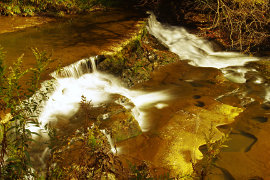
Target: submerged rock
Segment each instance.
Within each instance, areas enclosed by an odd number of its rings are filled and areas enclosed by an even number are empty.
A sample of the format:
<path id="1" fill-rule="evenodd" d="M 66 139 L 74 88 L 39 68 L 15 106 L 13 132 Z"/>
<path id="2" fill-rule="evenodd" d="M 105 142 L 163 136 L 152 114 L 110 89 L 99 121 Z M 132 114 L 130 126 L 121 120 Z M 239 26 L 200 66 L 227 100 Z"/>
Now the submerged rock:
<path id="1" fill-rule="evenodd" d="M 270 63 L 269 59 L 264 59 L 266 60 L 261 60 L 256 62 L 250 63 L 249 66 L 254 68 L 259 72 L 260 72 L 265 79 L 269 82 L 270 80 Z"/>
<path id="2" fill-rule="evenodd" d="M 133 137 L 140 135 L 142 131 L 137 121 L 133 116 L 130 110 L 127 109 L 121 105 L 114 103 L 110 104 L 109 103 L 106 113 L 98 116 L 98 120 L 99 119 L 101 123 L 101 127 L 106 128 L 110 133 L 112 139 L 115 143 L 126 140 Z"/>
<path id="3" fill-rule="evenodd" d="M 217 126 L 228 124 L 233 122 L 235 117 L 239 115 L 243 110 L 243 109 L 226 105 L 210 99 L 207 99 L 207 105 L 203 107 L 192 106 L 188 106 L 180 110 L 170 119 L 168 123 L 161 131 L 161 137 L 166 143 L 163 148 L 160 148 L 157 156 L 160 160 L 167 168 L 172 169 L 172 174 L 180 174 L 185 175 L 193 173 L 193 166 L 198 160 L 202 159 L 203 156 L 199 149 L 199 147 L 206 143 L 206 138 L 210 139 L 212 143 L 222 138 L 223 133 L 218 130 Z"/>

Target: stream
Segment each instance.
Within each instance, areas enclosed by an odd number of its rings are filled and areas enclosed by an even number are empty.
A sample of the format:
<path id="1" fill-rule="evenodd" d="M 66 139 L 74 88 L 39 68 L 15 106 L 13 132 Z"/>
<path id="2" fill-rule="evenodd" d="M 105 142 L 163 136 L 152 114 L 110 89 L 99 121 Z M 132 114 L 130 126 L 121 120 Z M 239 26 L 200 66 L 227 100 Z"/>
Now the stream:
<path id="1" fill-rule="evenodd" d="M 201 159 L 206 137 L 213 133 L 212 141 L 221 139 L 224 131 L 231 127 L 227 124 L 232 124 L 233 129 L 229 141 L 225 143 L 229 147 L 223 149 L 212 173 L 208 178 L 213 179 L 266 179 L 270 177 L 270 145 L 268 141 L 269 133 L 270 101 L 270 88 L 266 78 L 250 64 L 259 61 L 263 58 L 252 57 L 233 52 L 218 52 L 214 51 L 211 43 L 190 33 L 184 28 L 160 24 L 152 13 L 148 19 L 148 31 L 170 50 L 179 56 L 182 61 L 172 63 L 161 67 L 153 72 L 149 81 L 137 85 L 128 89 L 121 80 L 109 74 L 99 71 L 99 55 L 104 51 L 109 51 L 112 43 L 119 43 L 121 38 L 134 31 L 136 23 L 141 17 L 140 15 L 115 12 L 101 13 L 97 12 L 92 15 L 50 23 L 36 27 L 28 28 L 18 32 L 0 34 L 0 43 L 8 53 L 5 64 L 9 65 L 24 52 L 25 66 L 31 66 L 33 61 L 30 48 L 34 46 L 38 48 L 53 52 L 53 57 L 59 60 L 64 67 L 61 73 L 53 72 L 57 67 L 56 62 L 51 66 L 43 80 L 41 91 L 49 87 L 48 98 L 40 104 L 41 111 L 39 115 L 40 127 L 28 127 L 33 131 L 38 132 L 42 131 L 47 123 L 63 121 L 70 126 L 79 126 L 80 120 L 70 121 L 78 111 L 82 96 L 91 101 L 93 107 L 105 106 L 109 102 L 113 101 L 129 110 L 138 123 L 142 131 L 141 135 L 118 142 L 109 137 L 113 152 L 131 161 L 144 160 L 150 162 L 154 167 L 172 170 L 172 175 L 180 174 L 187 175 L 191 173 L 193 169 L 192 164 Z M 121 101 L 113 99 L 115 95 L 129 100 Z M 37 92 L 32 98 L 37 100 L 41 98 Z M 103 113 L 103 121 L 109 113 Z"/>

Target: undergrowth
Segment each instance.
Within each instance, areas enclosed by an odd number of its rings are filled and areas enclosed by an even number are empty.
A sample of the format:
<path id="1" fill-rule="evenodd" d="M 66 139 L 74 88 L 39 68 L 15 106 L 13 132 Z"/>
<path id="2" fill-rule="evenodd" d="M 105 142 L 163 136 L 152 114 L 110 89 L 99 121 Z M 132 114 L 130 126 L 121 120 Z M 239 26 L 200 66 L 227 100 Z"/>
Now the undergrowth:
<path id="1" fill-rule="evenodd" d="M 215 134 L 213 130 L 213 126 L 211 126 L 211 128 L 209 130 L 209 135 L 205 135 L 205 139 L 206 143 L 200 150 L 202 151 L 203 157 L 200 161 L 195 164 L 193 164 L 194 176 L 195 177 L 201 180 L 204 180 L 209 178 L 213 171 L 213 169 L 216 165 L 216 163 L 215 163 L 219 157 L 222 150 L 224 148 L 229 147 L 225 144 L 227 143 L 229 139 L 229 135 L 231 132 L 231 130 L 229 130 L 222 135 L 221 139 L 220 139 L 216 141 L 214 140 Z"/>
<path id="2" fill-rule="evenodd" d="M 5 15 L 13 15 L 32 16 L 43 13 L 48 13 L 51 15 L 58 16 L 62 16 L 65 14 L 69 14 L 85 12 L 94 10 L 95 8 L 104 7 L 109 7 L 117 5 L 119 5 L 120 1 L 121 0 L 112 1 L 114 0 L 4 0 L 0 2 L 0 14 Z"/>
<path id="3" fill-rule="evenodd" d="M 32 101 L 31 103 L 25 99 L 31 97 L 37 88 L 40 81 L 40 77 L 45 68 L 51 60 L 50 56 L 45 55 L 46 53 L 33 48 L 33 52 L 36 58 L 36 67 L 25 69 L 22 68 L 23 56 L 19 57 L 12 66 L 6 68 L 3 64 L 4 56 L 3 49 L 0 49 L 0 119 L 0 127 L 1 131 L 0 142 L 0 179 L 22 179 L 33 176 L 32 165 L 31 158 L 29 154 L 29 148 L 33 141 L 32 136 L 36 132 L 31 132 L 28 128 L 30 124 L 36 124 L 36 117 L 29 115 L 33 112 L 37 102 Z M 22 80 L 26 73 L 31 74 L 30 83 L 30 87 L 25 87 L 26 81 L 28 80 Z"/>
<path id="4" fill-rule="evenodd" d="M 248 52 L 256 47 L 264 48 L 266 44 L 269 39 L 269 29 L 270 15 L 269 0 L 242 0 L 244 1 L 236 0 L 197 0 L 196 2 L 198 3 L 197 8 L 203 12 L 208 14 L 209 27 L 204 30 L 209 31 L 214 31 L 218 33 L 222 38 L 227 39 L 232 50 L 233 49 L 240 50 L 244 52 Z"/>

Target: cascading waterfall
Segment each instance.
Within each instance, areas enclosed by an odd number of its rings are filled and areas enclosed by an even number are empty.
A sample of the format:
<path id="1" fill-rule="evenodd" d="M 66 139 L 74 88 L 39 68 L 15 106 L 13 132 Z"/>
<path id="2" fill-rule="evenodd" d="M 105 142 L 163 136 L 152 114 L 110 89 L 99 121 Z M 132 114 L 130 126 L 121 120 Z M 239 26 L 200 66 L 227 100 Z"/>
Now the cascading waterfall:
<path id="1" fill-rule="evenodd" d="M 191 61 L 188 63 L 195 66 L 206 67 L 212 67 L 220 69 L 225 68 L 231 66 L 242 66 L 246 63 L 252 61 L 257 61 L 259 58 L 245 56 L 239 53 L 231 52 L 215 52 L 212 47 L 210 42 L 191 34 L 187 32 L 187 30 L 182 27 L 171 26 L 162 24 L 156 20 L 156 17 L 151 12 L 148 22 L 148 29 L 150 33 L 154 36 L 162 43 L 166 46 L 173 52 L 177 54 L 181 59 Z"/>
<path id="2" fill-rule="evenodd" d="M 237 83 L 245 83 L 249 80 L 251 80 L 256 84 L 261 84 L 262 88 L 265 89 L 264 97 L 265 101 L 269 101 L 269 90 L 268 85 L 265 81 L 254 68 L 246 67 L 244 66 L 249 62 L 261 60 L 259 58 L 247 56 L 236 52 L 216 52 L 214 51 L 210 42 L 187 32 L 187 30 L 182 27 L 171 26 L 162 24 L 156 20 L 155 14 L 149 13 L 151 14 L 148 20 L 148 31 L 154 36 L 163 44 L 168 47 L 171 51 L 177 54 L 180 58 L 184 60 L 188 60 L 190 65 L 201 67 L 211 67 L 216 68 L 221 70 L 226 78 L 231 81 Z M 252 79 L 248 79 L 247 76 L 248 74 L 252 74 Z"/>
<path id="3" fill-rule="evenodd" d="M 40 131 L 50 122 L 54 122 L 63 119 L 69 119 L 78 111 L 82 100 L 82 96 L 89 100 L 94 107 L 100 106 L 110 100 L 110 94 L 118 94 L 127 98 L 130 102 L 134 104 L 133 108 L 128 104 L 117 102 L 126 108 L 131 110 L 132 114 L 138 122 L 143 131 L 147 131 L 149 127 L 145 118 L 145 114 L 143 110 L 148 107 L 152 107 L 156 106 L 160 108 L 166 107 L 166 103 L 161 103 L 171 98 L 168 92 L 169 91 L 147 92 L 126 89 L 117 78 L 111 75 L 103 73 L 98 71 L 95 64 L 96 57 L 92 57 L 88 59 L 84 59 L 51 74 L 55 78 L 52 91 L 49 95 L 48 100 L 42 105 L 39 117 L 40 127 L 32 126 L 29 127 L 30 130 L 35 132 Z M 110 142 L 113 151 L 114 147 L 112 142 Z"/>
<path id="4" fill-rule="evenodd" d="M 147 116 L 146 109 L 154 107 L 161 109 L 168 106 L 166 102 L 173 98 L 169 90 L 149 92 L 129 89 L 124 86 L 119 79 L 109 74 L 99 72 L 94 61 L 97 61 L 98 57 L 92 57 L 84 59 L 54 72 L 50 75 L 55 79 L 42 83 L 41 89 L 30 99 L 38 102 L 43 100 L 38 111 L 38 119 L 41 127 L 29 125 L 29 129 L 34 132 L 42 132 L 43 136 L 46 136 L 45 127 L 49 122 L 55 122 L 63 120 L 68 120 L 78 112 L 83 95 L 94 107 L 98 107 L 110 101 L 113 94 L 118 94 L 129 100 L 129 102 L 125 102 L 118 100 L 115 102 L 130 110 L 143 131 L 148 131 L 151 126 L 147 122 Z M 259 60 L 258 58 L 245 56 L 239 53 L 229 52 L 215 52 L 209 42 L 200 38 L 190 34 L 183 28 L 165 25 L 158 22 L 153 14 L 149 18 L 148 28 L 149 32 L 157 38 L 162 43 L 184 60 L 188 60 L 190 65 L 202 67 L 211 67 L 220 69 L 229 80 L 238 83 L 245 83 L 247 80 L 247 74 L 251 73 L 255 74 L 252 83 L 259 84 L 265 89 L 264 101 L 270 101 L 270 90 L 264 79 L 256 73 L 256 69 L 244 67 L 246 63 Z M 115 153 L 120 151 L 119 147 L 116 148 L 112 139 L 104 129 L 100 131 L 107 137 L 111 147 L 111 151 Z M 195 122 L 194 133 L 197 134 L 200 126 L 200 120 L 198 117 Z M 41 162 L 48 150 L 47 147 L 41 157 Z M 192 159 L 196 162 L 196 155 L 194 150 Z M 48 98 L 44 98 L 42 94 L 46 94 Z M 134 106 L 130 106 L 131 102 Z M 48 92 L 45 91 L 49 88 Z"/>
<path id="5" fill-rule="evenodd" d="M 248 89 L 240 95 L 245 96 L 250 92 L 252 92 L 252 87 L 254 83 L 254 87 L 258 86 L 265 92 L 260 95 L 264 100 L 264 104 L 270 102 L 270 90 L 269 85 L 256 69 L 249 67 L 244 67 L 248 62 L 257 61 L 261 60 L 259 58 L 247 56 L 236 52 L 215 52 L 212 47 L 211 43 L 203 39 L 189 33 L 184 28 L 180 27 L 171 26 L 162 24 L 156 20 L 154 14 L 150 13 L 150 16 L 148 20 L 148 29 L 149 33 L 156 37 L 162 44 L 169 48 L 169 50 L 175 53 L 183 60 L 188 60 L 188 64 L 199 67 L 211 67 L 215 68 L 220 69 L 226 78 L 231 81 L 237 83 L 247 83 L 243 85 Z M 198 129 L 200 125 L 200 119 L 196 119 L 195 132 L 193 133 L 197 134 Z M 195 146 L 192 159 L 195 163 L 196 161 L 195 153 L 196 149 Z M 194 146 L 196 143 L 197 138 L 195 138 Z M 255 99 L 250 98 L 252 102 Z"/>
<path id="6" fill-rule="evenodd" d="M 97 56 L 95 57 L 91 57 L 87 59 L 83 59 L 75 63 L 61 69 L 52 73 L 51 76 L 55 78 L 55 79 L 66 78 L 70 77 L 73 78 L 78 78 L 85 74 L 90 73 L 96 71 L 95 60 L 97 57 Z"/>

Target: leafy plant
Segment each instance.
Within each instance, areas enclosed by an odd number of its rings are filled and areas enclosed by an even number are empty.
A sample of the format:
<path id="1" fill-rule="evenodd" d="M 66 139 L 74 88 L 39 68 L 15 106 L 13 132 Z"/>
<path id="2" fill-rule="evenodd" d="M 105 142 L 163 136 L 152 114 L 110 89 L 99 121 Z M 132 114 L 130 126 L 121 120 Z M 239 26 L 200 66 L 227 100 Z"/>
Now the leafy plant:
<path id="1" fill-rule="evenodd" d="M 193 163 L 193 167 L 195 174 L 195 176 L 198 177 L 203 180 L 207 178 L 207 176 L 211 174 L 211 170 L 212 168 L 215 164 L 215 162 L 218 157 L 220 153 L 223 148 L 227 147 L 228 146 L 224 144 L 229 140 L 229 137 L 230 131 L 224 134 L 220 140 L 215 141 L 214 138 L 215 134 L 213 130 L 213 126 L 212 125 L 209 131 L 210 132 L 208 136 L 206 134 L 205 137 L 206 144 L 204 150 L 202 151 L 203 155 L 203 159 L 196 164 L 194 165 Z"/>
<path id="2" fill-rule="evenodd" d="M 40 79 L 41 73 L 50 61 L 50 58 L 46 56 L 36 56 L 37 64 L 35 68 L 27 69 L 22 69 L 22 63 L 23 55 L 19 57 L 13 65 L 7 68 L 3 67 L 2 63 L 4 56 L 1 48 L 0 55 L 0 82 L 1 80 L 0 89 L 0 119 L 1 117 L 0 126 L 2 132 L 0 140 L 0 179 L 21 179 L 33 176 L 33 174 L 29 152 L 29 147 L 33 143 L 32 134 L 36 133 L 31 131 L 27 127 L 28 123 L 33 123 L 35 117 L 31 117 L 30 115 L 33 111 L 32 107 L 29 101 L 24 101 L 24 97 L 30 97 L 35 91 Z M 33 71 L 32 78 L 32 84 L 28 90 L 21 85 L 26 83 L 22 78 L 28 72 Z M 40 51 L 35 49 L 34 54 Z M 44 52 L 40 53 L 44 55 Z"/>
<path id="3" fill-rule="evenodd" d="M 8 1 L 4 1 L 0 2 L 0 14 L 5 15 L 16 15 L 29 16 L 33 16 L 37 13 L 43 12 L 48 13 L 48 11 L 52 15 L 58 16 L 62 16 L 66 13 L 75 13 L 80 12 L 89 11 L 96 6 L 102 6 L 104 7 L 118 5 L 120 1 L 120 0 L 114 1 L 116 0 L 10 0 Z"/>

